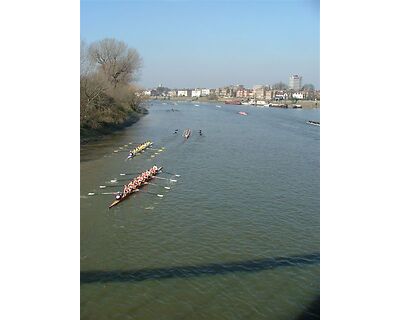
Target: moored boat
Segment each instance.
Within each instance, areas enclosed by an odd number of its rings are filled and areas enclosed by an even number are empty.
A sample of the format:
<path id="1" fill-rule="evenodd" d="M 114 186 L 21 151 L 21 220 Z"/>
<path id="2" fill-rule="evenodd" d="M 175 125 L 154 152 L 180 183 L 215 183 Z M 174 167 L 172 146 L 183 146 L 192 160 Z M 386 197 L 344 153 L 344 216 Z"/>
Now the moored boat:
<path id="1" fill-rule="evenodd" d="M 227 100 L 223 102 L 226 104 L 240 105 L 242 104 L 240 100 Z"/>
<path id="2" fill-rule="evenodd" d="M 283 108 L 288 108 L 288 105 L 287 104 L 271 103 L 269 105 L 270 107 Z"/>

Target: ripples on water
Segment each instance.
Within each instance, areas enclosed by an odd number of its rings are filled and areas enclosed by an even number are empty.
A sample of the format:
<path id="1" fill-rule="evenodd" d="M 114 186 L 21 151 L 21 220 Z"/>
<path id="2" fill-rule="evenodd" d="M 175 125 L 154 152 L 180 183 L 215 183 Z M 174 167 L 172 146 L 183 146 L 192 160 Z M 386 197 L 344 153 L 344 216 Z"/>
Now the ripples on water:
<path id="1" fill-rule="evenodd" d="M 301 314 L 319 295 L 319 127 L 305 125 L 306 120 L 319 120 L 319 110 L 305 110 L 260 109 L 242 106 L 222 106 L 216 109 L 215 105 L 182 103 L 173 106 L 178 112 L 166 112 L 171 106 L 155 103 L 147 116 L 128 129 L 81 148 L 81 258 L 81 318 L 94 319 L 291 319 Z M 160 185 L 171 186 L 171 191 L 148 185 L 147 190 L 164 194 L 162 199 L 143 193 L 136 194 L 113 210 L 106 209 L 113 196 L 86 197 L 87 193 L 123 172 L 143 171 L 154 163 L 164 166 L 167 171 L 180 174 L 177 182 L 155 181 Z M 151 158 L 149 152 L 125 163 L 126 152 L 112 153 L 119 147 L 133 141 L 137 144 L 148 139 L 154 140 L 157 148 L 166 147 L 165 151 Z M 194 132 L 187 142 L 181 136 L 184 128 L 191 128 Z M 249 114 L 246 118 L 235 113 L 245 109 Z M 181 130 L 178 135 L 171 134 L 177 127 Z M 278 263 L 280 258 L 293 263 Z M 197 134 L 199 128 L 204 132 L 204 137 Z"/>

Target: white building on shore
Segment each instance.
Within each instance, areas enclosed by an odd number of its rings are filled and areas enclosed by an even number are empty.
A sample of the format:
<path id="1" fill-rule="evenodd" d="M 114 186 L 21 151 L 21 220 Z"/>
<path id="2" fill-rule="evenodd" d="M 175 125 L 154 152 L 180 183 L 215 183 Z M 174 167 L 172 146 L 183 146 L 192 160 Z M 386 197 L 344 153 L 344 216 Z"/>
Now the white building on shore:
<path id="1" fill-rule="evenodd" d="M 297 93 L 293 93 L 292 96 L 295 100 L 296 99 L 303 100 L 304 98 L 304 94 L 300 92 L 295 92 Z"/>
<path id="2" fill-rule="evenodd" d="M 177 95 L 177 91 L 175 90 L 171 90 L 168 92 L 168 96 L 171 97 L 176 97 Z"/>
<path id="3" fill-rule="evenodd" d="M 201 96 L 206 96 L 210 95 L 210 89 L 201 89 Z"/>
<path id="4" fill-rule="evenodd" d="M 177 96 L 180 97 L 188 97 L 189 95 L 188 90 L 178 90 L 177 92 Z"/>
<path id="5" fill-rule="evenodd" d="M 195 89 L 193 90 L 192 91 L 192 95 L 190 96 L 195 97 L 200 97 L 201 95 L 201 90 L 199 89 Z"/>

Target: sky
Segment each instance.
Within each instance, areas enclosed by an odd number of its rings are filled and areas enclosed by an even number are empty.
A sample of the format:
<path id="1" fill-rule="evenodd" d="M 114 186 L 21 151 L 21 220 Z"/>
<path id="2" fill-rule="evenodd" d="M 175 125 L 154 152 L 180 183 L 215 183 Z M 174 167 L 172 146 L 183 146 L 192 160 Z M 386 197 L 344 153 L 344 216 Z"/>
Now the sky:
<path id="1" fill-rule="evenodd" d="M 303 77 L 303 84 L 313 84 L 318 90 L 320 85 L 320 11 L 319 0 L 205 0 L 128 0 L 122 1 L 100 0 L 81 0 L 80 27 L 81 39 L 89 43 L 106 38 L 121 40 L 137 50 L 143 59 L 143 65 L 138 83 L 142 87 L 149 88 L 161 85 L 172 88 L 220 87 L 235 84 L 242 84 L 248 87 L 258 84 L 273 84 L 281 81 L 287 84 L 290 75 L 297 74 Z"/>

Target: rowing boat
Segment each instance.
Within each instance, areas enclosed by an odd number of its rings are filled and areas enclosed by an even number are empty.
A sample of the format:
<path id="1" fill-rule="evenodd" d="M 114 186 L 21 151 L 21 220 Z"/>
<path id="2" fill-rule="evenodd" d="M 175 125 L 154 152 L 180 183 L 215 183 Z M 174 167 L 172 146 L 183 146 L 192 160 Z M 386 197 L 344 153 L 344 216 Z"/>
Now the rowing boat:
<path id="1" fill-rule="evenodd" d="M 190 137 L 191 131 L 190 129 L 186 129 L 183 135 L 184 138 L 187 139 Z"/>
<path id="2" fill-rule="evenodd" d="M 128 197 L 134 193 L 139 191 L 139 189 L 135 189 L 135 190 L 129 193 L 117 200 L 114 200 L 109 207 L 109 209 L 117 205 L 121 202 L 128 198 Z M 142 184 L 139 188 L 143 186 L 147 182 L 153 179 L 153 176 L 152 176 Z M 162 169 L 164 167 L 159 167 L 156 172 L 155 175 L 159 173 Z"/>
<path id="3" fill-rule="evenodd" d="M 143 151 L 149 147 L 152 146 L 153 143 L 150 141 L 148 141 L 138 146 L 132 150 L 131 151 L 133 155 L 134 156 L 130 156 L 129 154 L 128 159 L 129 159 L 133 157 L 137 154 Z"/>
<path id="4" fill-rule="evenodd" d="M 308 122 L 307 120 L 307 124 L 318 126 L 320 126 L 320 122 L 316 121 L 309 120 Z"/>

